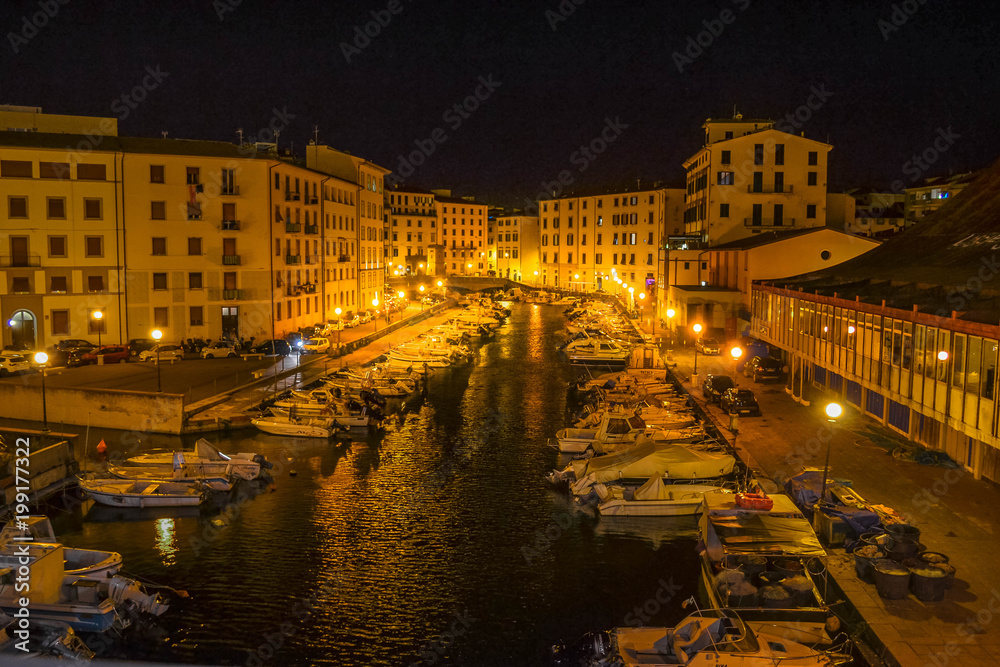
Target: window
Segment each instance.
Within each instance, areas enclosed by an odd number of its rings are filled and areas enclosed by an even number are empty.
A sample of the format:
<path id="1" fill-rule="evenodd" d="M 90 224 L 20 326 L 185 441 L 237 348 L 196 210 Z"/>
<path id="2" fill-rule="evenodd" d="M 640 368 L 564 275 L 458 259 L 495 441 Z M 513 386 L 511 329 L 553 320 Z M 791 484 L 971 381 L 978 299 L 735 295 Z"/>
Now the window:
<path id="1" fill-rule="evenodd" d="M 684 268 L 685 270 L 689 270 L 690 268 L 690 262 L 686 261 L 685 263 L 684 261 Z"/>
<path id="2" fill-rule="evenodd" d="M 603 258 L 602 253 L 597 253 L 595 256 L 595 263 L 598 264 L 602 264 L 603 262 Z"/>
<path id="3" fill-rule="evenodd" d="M 652 265 L 653 263 L 653 256 L 651 253 L 647 255 L 647 265 Z"/>
<path id="4" fill-rule="evenodd" d="M 28 277 L 12 277 L 11 282 L 11 294 L 27 294 L 31 292 L 30 282 Z"/>
<path id="5" fill-rule="evenodd" d="M 153 290 L 167 290 L 167 273 L 153 273 Z"/>
<path id="6" fill-rule="evenodd" d="M 192 256 L 202 255 L 202 239 L 199 237 L 188 237 L 188 254 Z"/>
<path id="7" fill-rule="evenodd" d="M 85 257 L 103 257 L 103 236 L 89 236 L 85 238 Z"/>
<path id="8" fill-rule="evenodd" d="M 162 201 L 153 201 L 151 204 L 151 219 L 156 220 L 165 220 L 166 217 L 165 212 L 165 207 L 166 203 Z"/>
<path id="9" fill-rule="evenodd" d="M 50 280 L 50 292 L 55 293 L 67 293 L 67 280 L 66 276 L 52 276 Z"/>
<path id="10" fill-rule="evenodd" d="M 47 198 L 47 217 L 50 219 L 65 219 L 66 215 L 65 208 L 65 199 L 53 197 L 54 198 Z"/>
<path id="11" fill-rule="evenodd" d="M 169 309 L 166 307 L 158 307 L 153 309 L 154 311 L 154 326 L 164 328 L 168 327 L 168 315 Z"/>
<path id="12" fill-rule="evenodd" d="M 77 166 L 77 180 L 97 180 L 101 181 L 106 180 L 106 165 L 102 164 L 97 164 L 79 163 Z"/>
<path id="13" fill-rule="evenodd" d="M 104 291 L 104 280 L 103 276 L 88 276 L 88 291 L 92 293 L 98 293 Z"/>
<path id="14" fill-rule="evenodd" d="M 191 326 L 203 326 L 203 306 L 191 306 L 189 310 L 189 318 Z"/>
<path id="15" fill-rule="evenodd" d="M 724 204 L 720 204 L 719 217 L 724 218 L 728 218 L 730 214 L 730 204 L 726 203 L 722 203 Z"/>
<path id="16" fill-rule="evenodd" d="M 150 183 L 165 183 L 165 169 L 163 165 L 150 165 Z"/>
<path id="17" fill-rule="evenodd" d="M 187 220 L 201 220 L 202 216 L 201 203 L 199 202 L 187 202 Z"/>
<path id="18" fill-rule="evenodd" d="M 196 185 L 200 184 L 200 167 L 186 167 L 186 183 L 189 185 Z"/>
<path id="19" fill-rule="evenodd" d="M 222 208 L 222 221 L 237 221 L 236 210 L 236 203 L 223 203 Z"/>
<path id="20" fill-rule="evenodd" d="M 763 191 L 763 172 L 753 172 L 753 177 L 752 192 L 759 193 Z"/>
<path id="21" fill-rule="evenodd" d="M 98 199 L 84 198 L 84 215 L 85 219 L 102 219 L 102 200 Z"/>
<path id="22" fill-rule="evenodd" d="M 812 186 L 817 185 L 817 172 L 808 172 L 807 177 L 807 185 Z"/>
<path id="23" fill-rule="evenodd" d="M 0 177 L 5 177 L 32 178 L 33 174 L 32 165 L 31 161 L 0 160 Z"/>
<path id="24" fill-rule="evenodd" d="M 52 310 L 50 313 L 51 329 L 53 335 L 69 335 L 69 310 Z"/>
<path id="25" fill-rule="evenodd" d="M 780 193 L 784 191 L 784 176 L 783 172 L 775 172 L 774 177 L 774 190 L 776 193 Z"/>
<path id="26" fill-rule="evenodd" d="M 69 163 L 53 162 L 39 162 L 39 178 L 48 179 L 68 179 L 70 175 L 70 167 Z"/>
<path id="27" fill-rule="evenodd" d="M 764 144 L 754 144 L 754 165 L 764 165 Z"/>
<path id="28" fill-rule="evenodd" d="M 67 237 L 63 236 L 48 236 L 49 256 L 52 257 L 66 257 L 66 253 Z"/>
<path id="29" fill-rule="evenodd" d="M 720 171 L 717 175 L 717 185 L 734 185 L 734 172 L 728 171 Z"/>
<path id="30" fill-rule="evenodd" d="M 775 144 L 775 165 L 784 165 L 784 144 Z"/>
<path id="31" fill-rule="evenodd" d="M 15 196 L 11 196 L 8 200 L 8 216 L 11 218 L 27 218 L 28 214 L 27 197 Z"/>
<path id="32" fill-rule="evenodd" d="M 152 237 L 152 255 L 166 255 L 166 237 Z"/>
<path id="33" fill-rule="evenodd" d="M 726 131 L 725 134 L 725 139 L 728 140 L 733 138 L 733 131 Z"/>
<path id="34" fill-rule="evenodd" d="M 813 204 L 809 204 L 806 208 L 806 217 L 810 219 L 816 218 L 817 205 Z"/>
<path id="35" fill-rule="evenodd" d="M 189 289 L 195 290 L 196 289 L 203 289 L 203 280 L 201 272 L 190 272 L 189 275 Z"/>
<path id="36" fill-rule="evenodd" d="M 814 151 L 810 151 L 808 154 L 808 166 L 814 166 L 818 165 L 818 152 Z"/>

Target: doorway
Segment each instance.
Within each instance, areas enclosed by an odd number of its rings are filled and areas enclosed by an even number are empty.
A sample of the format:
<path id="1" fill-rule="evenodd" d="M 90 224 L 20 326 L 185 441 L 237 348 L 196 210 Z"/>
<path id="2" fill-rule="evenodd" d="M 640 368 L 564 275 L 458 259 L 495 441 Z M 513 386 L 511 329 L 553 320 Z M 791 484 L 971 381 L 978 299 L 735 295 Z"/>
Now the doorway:
<path id="1" fill-rule="evenodd" d="M 222 332 L 223 336 L 236 339 L 239 333 L 239 326 L 238 307 L 222 307 Z"/>
<path id="2" fill-rule="evenodd" d="M 11 330 L 12 344 L 13 348 L 19 350 L 33 350 L 36 346 L 36 329 L 35 316 L 30 311 L 24 310 L 17 310 L 11 317 L 8 323 Z"/>

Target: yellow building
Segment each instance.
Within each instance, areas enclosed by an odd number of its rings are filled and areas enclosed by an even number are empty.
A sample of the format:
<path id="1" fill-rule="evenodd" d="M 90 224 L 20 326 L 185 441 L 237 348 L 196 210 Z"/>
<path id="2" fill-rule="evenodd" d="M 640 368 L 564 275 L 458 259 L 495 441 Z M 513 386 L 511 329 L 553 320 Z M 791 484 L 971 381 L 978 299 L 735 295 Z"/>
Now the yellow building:
<path id="1" fill-rule="evenodd" d="M 708 119 L 704 124 L 704 146 L 683 163 L 686 174 L 685 234 L 698 240 L 706 247 L 737 240 L 763 231 L 822 226 L 827 222 L 827 155 L 832 147 L 823 143 L 777 130 L 771 120 L 745 120 L 739 115 L 732 119 Z"/>
<path id="2" fill-rule="evenodd" d="M 540 270 L 539 255 L 540 222 L 538 217 L 516 214 L 499 216 L 492 222 L 494 228 L 487 254 L 489 270 L 495 270 L 497 276 L 517 281 L 530 282 L 534 277 L 534 272 Z"/>
<path id="3" fill-rule="evenodd" d="M 977 174 L 970 172 L 944 177 L 934 177 L 926 179 L 922 185 L 905 189 L 905 226 L 908 227 L 917 223 L 930 214 L 950 201 L 972 181 Z"/>
<path id="4" fill-rule="evenodd" d="M 398 186 L 386 191 L 385 202 L 388 212 L 386 235 L 386 255 L 387 272 L 390 276 L 423 275 L 430 273 L 429 251 L 431 246 L 438 244 L 438 216 L 434 193 L 423 189 L 403 186 Z"/>
<path id="5" fill-rule="evenodd" d="M 456 198 L 451 196 L 451 190 L 433 190 L 441 235 L 437 248 L 436 268 L 439 275 L 449 274 L 456 275 L 487 275 L 487 226 L 488 204 L 475 202 L 473 197 Z"/>
<path id="6" fill-rule="evenodd" d="M 51 133 L 82 135 L 85 145 L 98 143 L 101 137 L 118 135 L 118 119 L 110 117 L 73 116 L 43 113 L 41 107 L 33 107 L 6 105 L 0 105 L 0 131 Z M 85 147 L 73 146 L 82 152 Z"/>

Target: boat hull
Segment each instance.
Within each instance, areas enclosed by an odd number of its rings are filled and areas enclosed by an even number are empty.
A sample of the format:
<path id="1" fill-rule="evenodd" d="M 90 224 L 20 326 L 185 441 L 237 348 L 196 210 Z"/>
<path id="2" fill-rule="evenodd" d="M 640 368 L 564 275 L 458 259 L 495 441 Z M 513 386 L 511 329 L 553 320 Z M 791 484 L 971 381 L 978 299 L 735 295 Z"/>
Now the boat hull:
<path id="1" fill-rule="evenodd" d="M 251 422 L 255 427 L 264 432 L 274 435 L 294 437 L 330 438 L 335 433 L 334 429 L 317 425 L 287 423 L 261 419 L 256 419 Z"/>
<path id="2" fill-rule="evenodd" d="M 660 501 L 656 500 L 644 501 L 627 501 L 623 499 L 613 499 L 599 505 L 598 510 L 600 514 L 608 516 L 687 516 L 697 514 L 702 504 L 701 498 L 695 500 L 673 501 Z"/>

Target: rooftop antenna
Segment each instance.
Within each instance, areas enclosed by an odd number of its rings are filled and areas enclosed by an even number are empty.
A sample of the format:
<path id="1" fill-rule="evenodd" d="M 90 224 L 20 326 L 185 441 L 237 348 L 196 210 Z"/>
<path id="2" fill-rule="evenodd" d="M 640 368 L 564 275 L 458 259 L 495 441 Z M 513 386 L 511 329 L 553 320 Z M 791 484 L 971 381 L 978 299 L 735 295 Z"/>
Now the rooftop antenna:
<path id="1" fill-rule="evenodd" d="M 168 131 L 161 131 L 162 137 L 162 138 L 166 139 L 168 134 Z"/>
<path id="2" fill-rule="evenodd" d="M 243 128 L 241 127 L 237 129 L 237 133 L 239 137 L 239 145 L 242 146 L 243 144 Z"/>
<path id="3" fill-rule="evenodd" d="M 314 142 L 317 146 L 318 144 L 318 137 L 319 129 L 318 125 L 314 125 Z"/>
<path id="4" fill-rule="evenodd" d="M 274 136 L 275 134 L 275 148 L 276 152 L 278 151 L 279 139 L 280 135 L 280 131 L 275 131 Z"/>
<path id="5" fill-rule="evenodd" d="M 734 118 L 737 118 L 739 114 L 738 115 L 737 109 L 737 105 L 734 104 L 733 115 Z"/>

